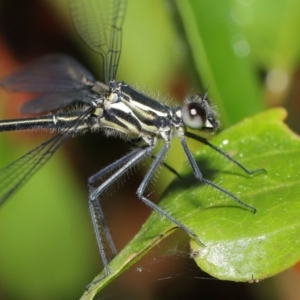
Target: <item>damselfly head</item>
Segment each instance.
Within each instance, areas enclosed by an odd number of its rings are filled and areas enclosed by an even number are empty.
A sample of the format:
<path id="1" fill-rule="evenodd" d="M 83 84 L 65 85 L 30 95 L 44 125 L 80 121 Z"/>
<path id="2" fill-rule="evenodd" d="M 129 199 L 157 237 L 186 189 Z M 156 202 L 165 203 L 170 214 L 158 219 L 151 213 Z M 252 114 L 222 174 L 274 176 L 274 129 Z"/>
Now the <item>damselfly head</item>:
<path id="1" fill-rule="evenodd" d="M 191 129 L 206 130 L 210 132 L 213 132 L 219 129 L 220 123 L 217 119 L 217 115 L 216 112 L 212 106 L 210 101 L 207 97 L 207 93 L 203 94 L 195 94 L 190 96 L 186 99 L 185 104 L 182 108 L 181 112 L 182 116 L 182 120 L 185 125 Z"/>

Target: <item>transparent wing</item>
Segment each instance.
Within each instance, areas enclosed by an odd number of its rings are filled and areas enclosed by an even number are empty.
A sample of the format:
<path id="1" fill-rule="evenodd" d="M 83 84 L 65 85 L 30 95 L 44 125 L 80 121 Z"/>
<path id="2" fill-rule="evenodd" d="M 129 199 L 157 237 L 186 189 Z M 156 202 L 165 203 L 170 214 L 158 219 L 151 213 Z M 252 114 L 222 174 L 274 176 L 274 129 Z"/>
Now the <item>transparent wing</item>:
<path id="1" fill-rule="evenodd" d="M 60 109 L 72 104 L 77 103 L 89 103 L 97 98 L 96 94 L 95 94 L 88 90 L 80 90 L 80 91 L 60 93 L 53 93 L 41 95 L 22 105 L 21 110 L 21 114 L 38 114 L 51 111 Z"/>
<path id="2" fill-rule="evenodd" d="M 105 83 L 108 83 L 115 78 L 121 53 L 122 35 L 122 27 L 126 10 L 127 0 L 69 0 L 70 9 L 74 24 L 80 36 L 93 50 L 99 53 L 103 56 L 104 62 Z"/>
<path id="3" fill-rule="evenodd" d="M 34 61 L 13 74 L 1 80 L 0 85 L 5 89 L 17 92 L 39 92 L 43 93 L 56 92 L 63 92 L 80 90 L 86 88 L 86 80 L 94 81 L 94 76 L 75 60 L 68 55 L 58 54 L 53 55 L 46 55 Z"/>
<path id="4" fill-rule="evenodd" d="M 72 122 L 60 133 L 32 150 L 20 158 L 4 168 L 0 169 L 0 206 L 15 192 L 25 183 L 49 160 L 56 151 L 66 140 L 74 135 L 74 127 L 78 127 L 82 122 L 86 115 L 90 113 L 93 107 L 89 107 L 76 121 Z"/>
<path id="5" fill-rule="evenodd" d="M 16 191 L 41 167 L 47 162 L 54 153 L 59 146 L 63 143 L 62 135 L 60 134 L 40 145 L 29 152 L 25 155 L 20 158 L 6 167 L 0 170 L 0 206 Z"/>

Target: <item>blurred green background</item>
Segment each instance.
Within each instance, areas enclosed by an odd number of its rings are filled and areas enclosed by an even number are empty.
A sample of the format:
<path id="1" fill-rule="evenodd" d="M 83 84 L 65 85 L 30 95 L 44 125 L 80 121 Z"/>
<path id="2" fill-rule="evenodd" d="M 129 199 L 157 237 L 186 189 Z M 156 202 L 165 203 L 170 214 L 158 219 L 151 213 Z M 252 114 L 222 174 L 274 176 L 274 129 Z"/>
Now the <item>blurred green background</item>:
<path id="1" fill-rule="evenodd" d="M 300 2 L 296 0 L 176 0 L 128 0 L 128 9 L 124 25 L 123 48 L 117 79 L 122 80 L 163 101 L 170 99 L 181 103 L 186 95 L 208 90 L 210 97 L 218 107 L 224 128 L 268 107 L 282 105 L 289 110 L 288 123 L 296 132 L 300 131 L 299 121 L 300 111 L 298 91 L 299 87 Z M 86 286 L 102 268 L 88 212 L 86 178 L 128 151 L 124 142 L 94 134 L 70 141 L 19 191 L 0 210 L 0 299 L 78 299 Z M 100 79 L 102 78 L 101 57 L 89 49 L 76 33 L 69 15 L 67 0 L 0 0 L 0 75 L 4 77 L 20 65 L 46 53 L 65 52 L 74 56 Z M 225 292 L 229 299 L 288 299 L 288 292 L 296 296 L 299 279 L 294 270 L 262 283 L 252 285 L 229 283 L 214 280 L 196 279 L 205 275 L 188 274 L 191 262 L 187 253 L 183 258 L 157 264 L 149 272 L 153 277 L 143 279 L 140 272 L 133 272 L 119 280 L 102 295 L 109 299 L 166 299 L 168 295 L 174 299 L 202 296 L 224 298 Z M 117 248 L 121 249 L 139 228 L 150 211 L 136 199 L 135 192 L 144 170 L 139 170 L 130 178 L 124 178 L 126 183 L 109 191 L 105 203 L 109 224 L 113 234 Z M 0 164 L 5 166 L 48 138 L 50 133 L 4 133 L 0 135 Z M 1 91 L 1 118 L 17 118 L 19 105 L 27 97 L 23 95 L 14 95 Z M 158 281 L 160 269 L 173 267 L 178 264 L 187 265 L 184 277 L 175 282 L 162 283 Z M 174 150 L 167 158 L 178 171 L 185 160 Z M 167 186 L 170 176 L 163 174 L 155 188 L 157 195 Z M 177 290 L 179 284 L 187 288 Z"/>

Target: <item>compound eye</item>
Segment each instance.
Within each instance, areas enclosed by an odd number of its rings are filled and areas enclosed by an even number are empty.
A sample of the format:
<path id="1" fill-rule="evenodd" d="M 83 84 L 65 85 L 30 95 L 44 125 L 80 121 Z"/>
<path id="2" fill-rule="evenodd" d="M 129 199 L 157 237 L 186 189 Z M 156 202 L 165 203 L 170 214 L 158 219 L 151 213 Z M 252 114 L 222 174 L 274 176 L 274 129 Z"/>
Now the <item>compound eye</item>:
<path id="1" fill-rule="evenodd" d="M 182 119 L 184 124 L 188 127 L 192 129 L 199 129 L 203 128 L 206 122 L 206 112 L 200 104 L 195 102 L 193 103 L 189 103 L 183 106 L 182 111 Z"/>

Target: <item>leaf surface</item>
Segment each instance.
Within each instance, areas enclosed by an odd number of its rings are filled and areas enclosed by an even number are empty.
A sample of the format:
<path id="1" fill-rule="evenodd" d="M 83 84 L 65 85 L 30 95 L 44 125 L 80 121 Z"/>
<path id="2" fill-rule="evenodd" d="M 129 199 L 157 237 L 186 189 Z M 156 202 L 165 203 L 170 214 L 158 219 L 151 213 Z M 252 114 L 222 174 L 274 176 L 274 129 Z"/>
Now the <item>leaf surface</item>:
<path id="1" fill-rule="evenodd" d="M 195 241 L 191 239 L 191 255 L 202 269 L 213 276 L 224 280 L 243 281 L 250 281 L 259 280 L 276 274 L 295 264 L 299 260 L 300 254 L 299 240 L 300 230 L 298 218 L 300 210 L 299 193 L 300 168 L 299 164 L 300 140 L 283 122 L 287 113 L 282 109 L 273 109 L 247 119 L 221 133 L 212 140 L 213 144 L 217 145 L 252 170 L 263 167 L 267 172 L 249 176 L 232 163 L 207 147 L 202 147 L 196 152 L 195 156 L 205 177 L 222 186 L 240 198 L 244 202 L 255 207 L 256 213 L 238 204 L 232 199 L 210 186 L 196 182 L 188 166 L 183 172 L 184 180 L 176 179 L 165 192 L 159 205 L 187 226 L 196 232 L 205 245 L 200 245 Z M 104 279 L 91 287 L 90 292 L 85 294 L 82 299 L 90 299 L 105 286 L 136 262 L 163 239 L 177 228 L 168 220 L 153 212 L 140 231 L 110 264 L 112 273 Z"/>

